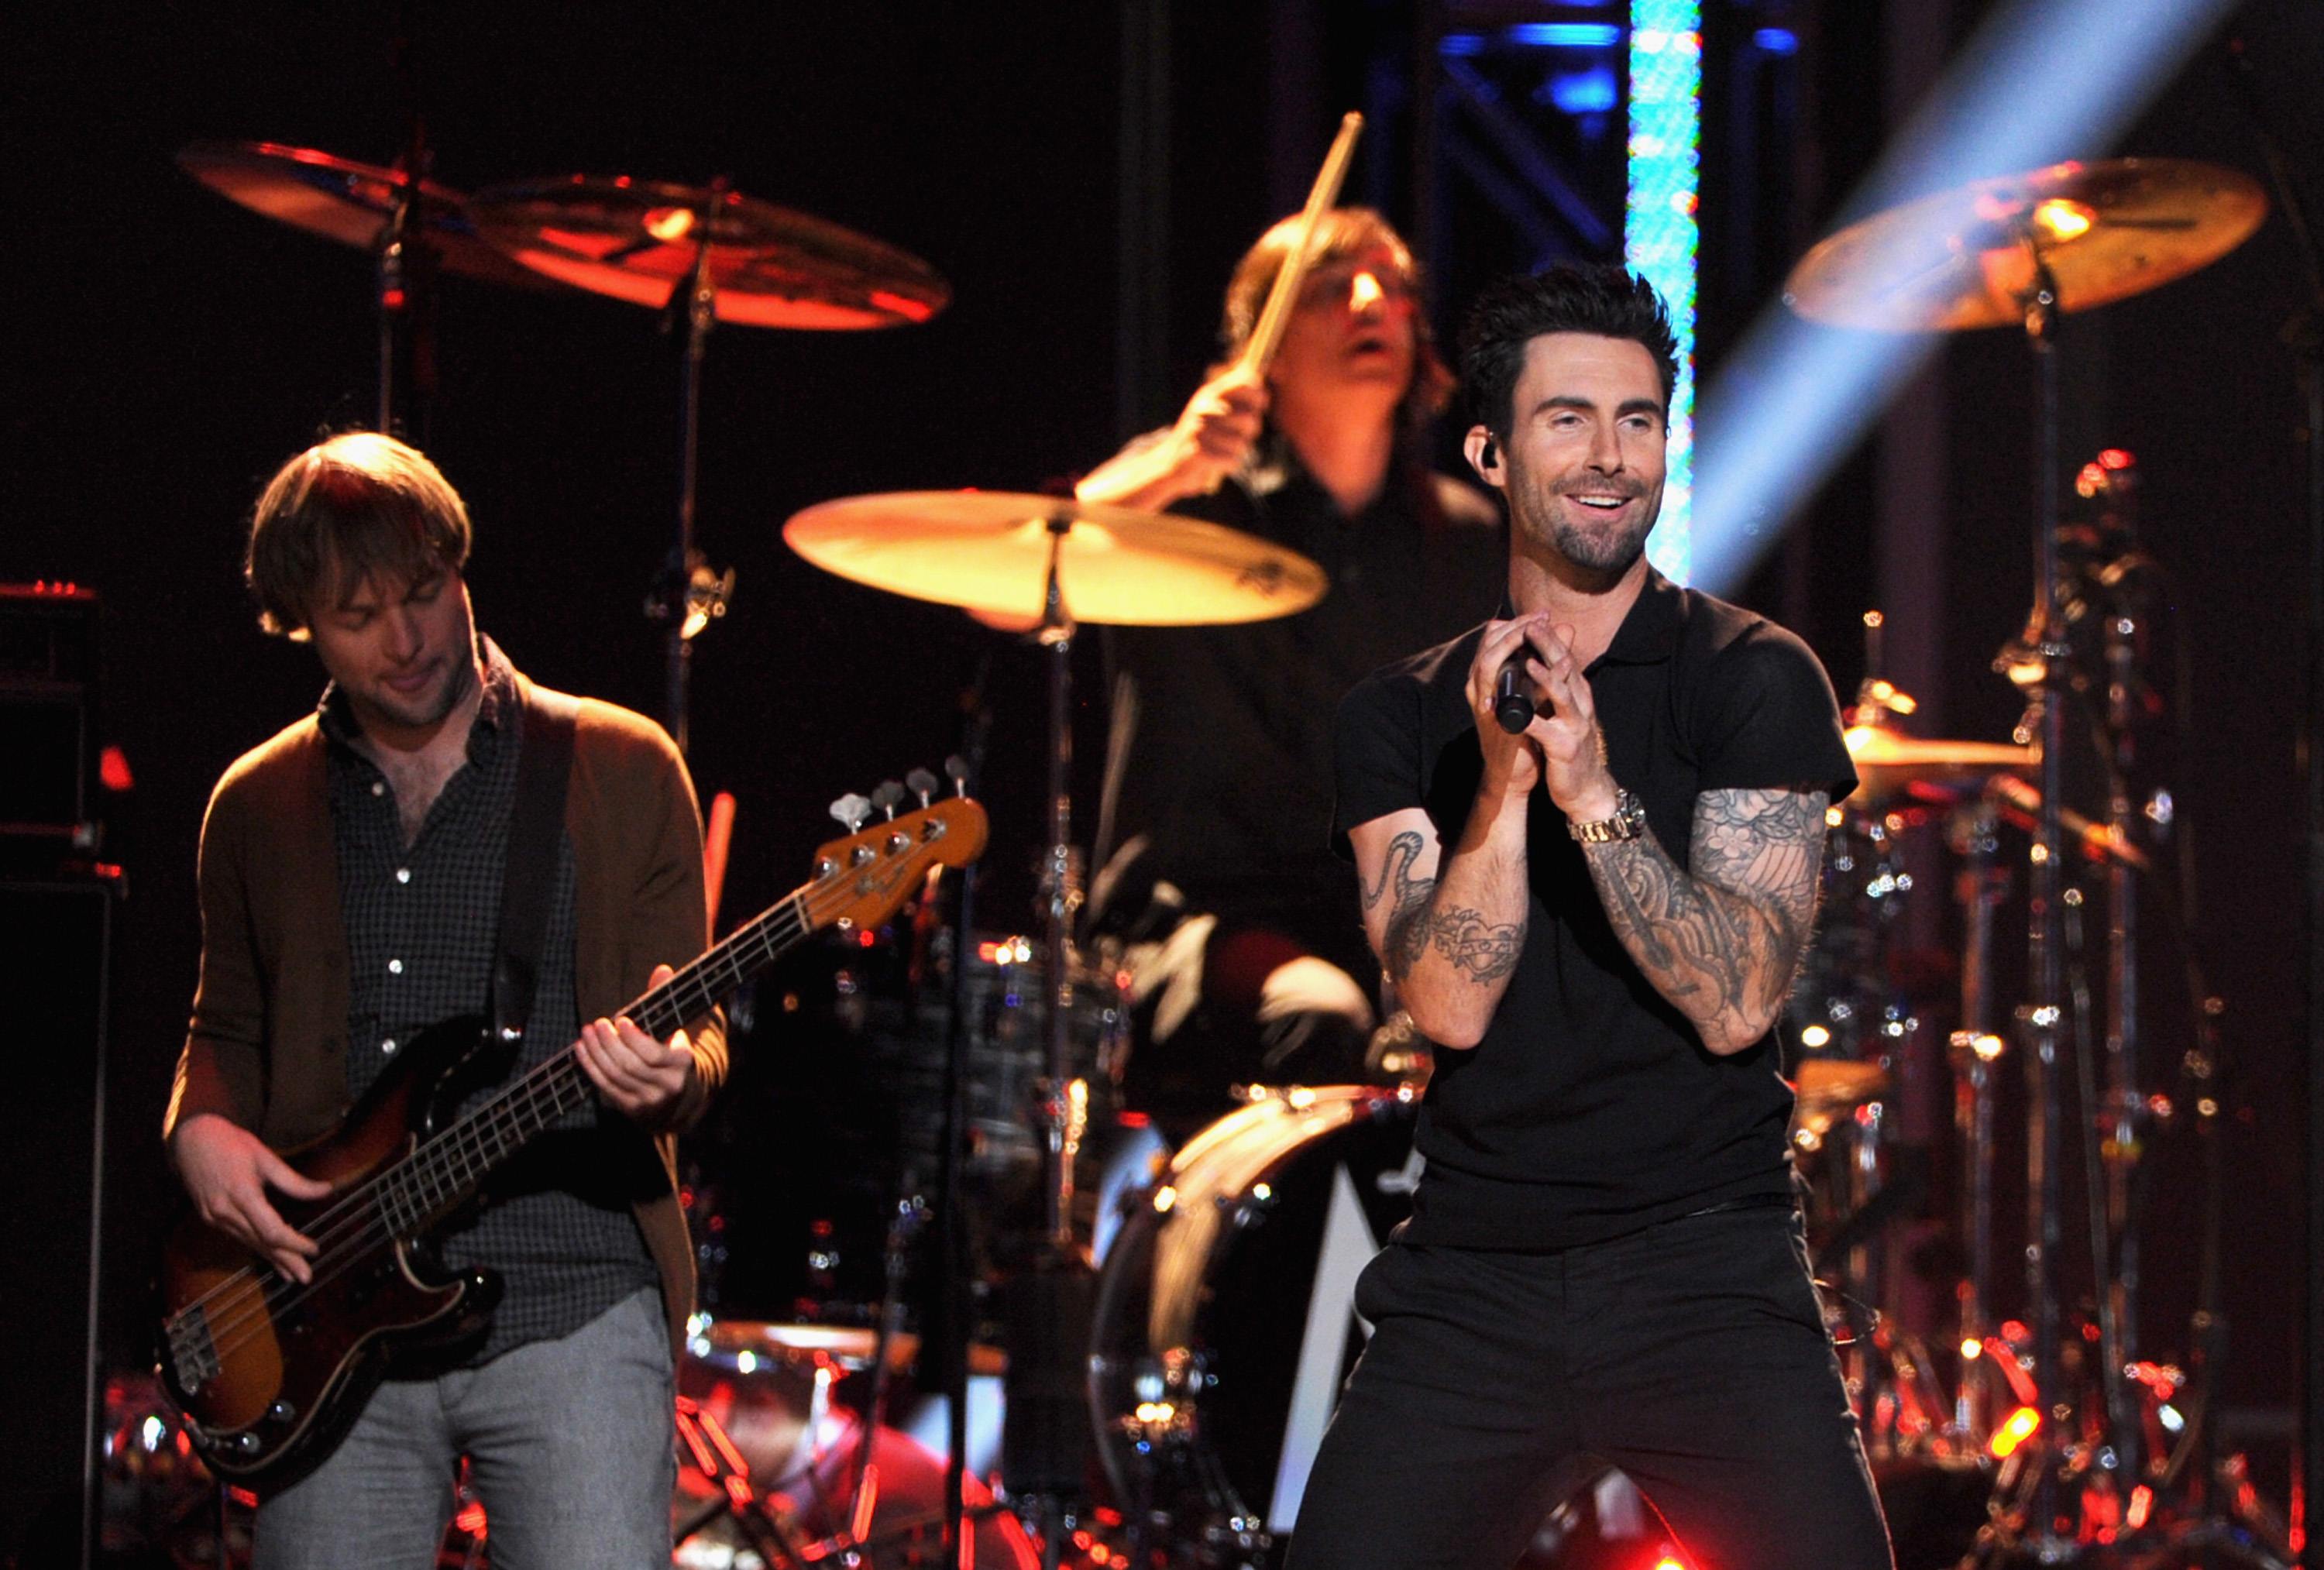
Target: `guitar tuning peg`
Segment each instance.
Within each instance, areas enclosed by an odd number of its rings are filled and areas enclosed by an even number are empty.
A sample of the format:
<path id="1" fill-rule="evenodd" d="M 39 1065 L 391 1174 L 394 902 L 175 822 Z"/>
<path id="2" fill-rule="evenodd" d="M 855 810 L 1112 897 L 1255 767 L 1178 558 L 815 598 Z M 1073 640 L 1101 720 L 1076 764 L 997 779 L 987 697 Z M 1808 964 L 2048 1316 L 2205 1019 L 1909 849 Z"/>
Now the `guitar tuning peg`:
<path id="1" fill-rule="evenodd" d="M 828 809 L 830 815 L 841 823 L 852 833 L 857 831 L 868 818 L 872 809 L 872 803 L 859 794 L 848 793 L 831 803 Z"/>
<path id="2" fill-rule="evenodd" d="M 881 783 L 872 794 L 871 803 L 873 807 L 883 812 L 888 820 L 892 821 L 897 808 L 906 798 L 906 789 L 902 784 L 891 779 Z"/>
<path id="3" fill-rule="evenodd" d="M 951 782 L 957 795 L 966 795 L 969 766 L 963 757 L 956 754 L 946 757 L 943 766 L 945 774 Z"/>
<path id="4" fill-rule="evenodd" d="M 922 808 L 927 808 L 939 784 L 936 776 L 923 767 L 916 767 L 908 774 L 905 780 L 906 788 L 915 795 Z"/>

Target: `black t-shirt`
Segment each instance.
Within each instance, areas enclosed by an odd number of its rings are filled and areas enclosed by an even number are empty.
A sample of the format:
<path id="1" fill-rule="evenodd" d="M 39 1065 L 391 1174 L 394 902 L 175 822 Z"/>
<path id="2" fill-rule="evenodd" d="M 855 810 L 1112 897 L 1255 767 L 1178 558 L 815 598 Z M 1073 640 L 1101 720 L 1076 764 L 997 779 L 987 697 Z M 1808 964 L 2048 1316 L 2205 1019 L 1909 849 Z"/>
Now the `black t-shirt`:
<path id="1" fill-rule="evenodd" d="M 1528 922 L 1524 947 L 1497 1013 L 1475 1049 L 1440 1051 L 1416 1133 L 1426 1162 L 1404 1242 L 1539 1251 L 1600 1241 L 1717 1203 L 1788 1192 L 1790 1090 L 1780 1078 L 1775 1034 L 1730 1057 L 1710 1053 L 1686 1018 L 1656 992 L 1619 944 L 1561 811 L 1537 787 L 1527 810 Z M 1717 789 L 1828 787 L 1836 801 L 1856 785 L 1830 681 L 1811 650 L 1774 623 L 1652 574 L 1608 649 L 1587 671 L 1613 777 L 1641 801 L 1655 840 L 1684 868 L 1696 794 Z M 1483 765 L 1464 684 L 1483 628 L 1378 672 L 1350 693 L 1338 712 L 1334 843 L 1345 854 L 1348 829 L 1406 807 L 1425 809 L 1449 853 L 1470 813 Z"/>
<path id="2" fill-rule="evenodd" d="M 1112 665 L 1134 682 L 1139 719 L 1123 767 L 1114 844 L 1146 835 L 1150 871 L 1178 885 L 1193 908 L 1273 927 L 1367 973 L 1360 920 L 1347 873 L 1324 847 L 1331 803 L 1332 721 L 1343 693 L 1388 660 L 1456 634 L 1492 611 L 1507 583 L 1506 535 L 1492 501 L 1465 484 L 1402 467 L 1370 507 L 1349 519 L 1278 443 L 1268 461 L 1206 497 L 1185 500 L 1172 510 L 1242 530 L 1306 555 L 1326 572 L 1332 587 L 1318 605 L 1292 617 L 1225 627 L 1109 629 Z"/>

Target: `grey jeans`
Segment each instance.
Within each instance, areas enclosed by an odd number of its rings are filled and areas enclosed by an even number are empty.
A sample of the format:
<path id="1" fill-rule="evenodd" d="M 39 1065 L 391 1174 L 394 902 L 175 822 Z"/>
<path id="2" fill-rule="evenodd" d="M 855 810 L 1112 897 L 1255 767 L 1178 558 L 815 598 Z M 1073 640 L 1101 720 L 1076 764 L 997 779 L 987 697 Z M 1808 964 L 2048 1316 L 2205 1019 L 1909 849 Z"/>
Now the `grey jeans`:
<path id="1" fill-rule="evenodd" d="M 455 1466 L 464 1454 L 487 1515 L 493 1570 L 563 1570 L 567 1566 L 666 1567 L 670 1564 L 674 1375 L 659 1293 L 649 1289 L 632 1295 L 566 1338 L 521 1345 L 484 1364 L 426 1379 L 389 1380 L 375 1391 L 343 1443 L 316 1472 L 263 1502 L 257 1515 L 254 1565 L 260 1570 L 430 1570 L 452 1510 Z"/>

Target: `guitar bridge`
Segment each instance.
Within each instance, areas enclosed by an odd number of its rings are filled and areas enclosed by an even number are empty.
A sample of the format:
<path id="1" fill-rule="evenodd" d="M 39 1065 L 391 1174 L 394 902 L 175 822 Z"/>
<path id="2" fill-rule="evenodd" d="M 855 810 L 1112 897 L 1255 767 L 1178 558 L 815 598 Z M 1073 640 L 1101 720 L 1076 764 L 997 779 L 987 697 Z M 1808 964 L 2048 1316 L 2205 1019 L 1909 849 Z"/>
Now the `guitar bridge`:
<path id="1" fill-rule="evenodd" d="M 172 1367 L 180 1389 L 191 1393 L 222 1373 L 222 1367 L 203 1307 L 195 1304 L 171 1318 L 165 1327 Z"/>

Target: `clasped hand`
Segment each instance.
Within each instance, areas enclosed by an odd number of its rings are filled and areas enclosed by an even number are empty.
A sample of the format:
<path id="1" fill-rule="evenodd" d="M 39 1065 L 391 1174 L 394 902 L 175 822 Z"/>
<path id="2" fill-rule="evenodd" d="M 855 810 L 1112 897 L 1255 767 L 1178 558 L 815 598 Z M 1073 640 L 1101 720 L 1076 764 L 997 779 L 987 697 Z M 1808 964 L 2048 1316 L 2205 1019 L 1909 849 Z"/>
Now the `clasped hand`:
<path id="1" fill-rule="evenodd" d="M 1521 801 L 1537 784 L 1545 785 L 1553 802 L 1574 822 L 1590 822 L 1612 816 L 1618 806 L 1617 787 L 1606 764 L 1591 687 L 1572 648 L 1576 631 L 1571 625 L 1553 625 L 1547 611 L 1489 622 L 1468 676 L 1468 693 L 1484 757 L 1484 776 L 1480 792 Z M 1540 706 L 1523 733 L 1504 731 L 1494 713 L 1498 680 L 1505 662 L 1522 651 L 1525 673 Z"/>

